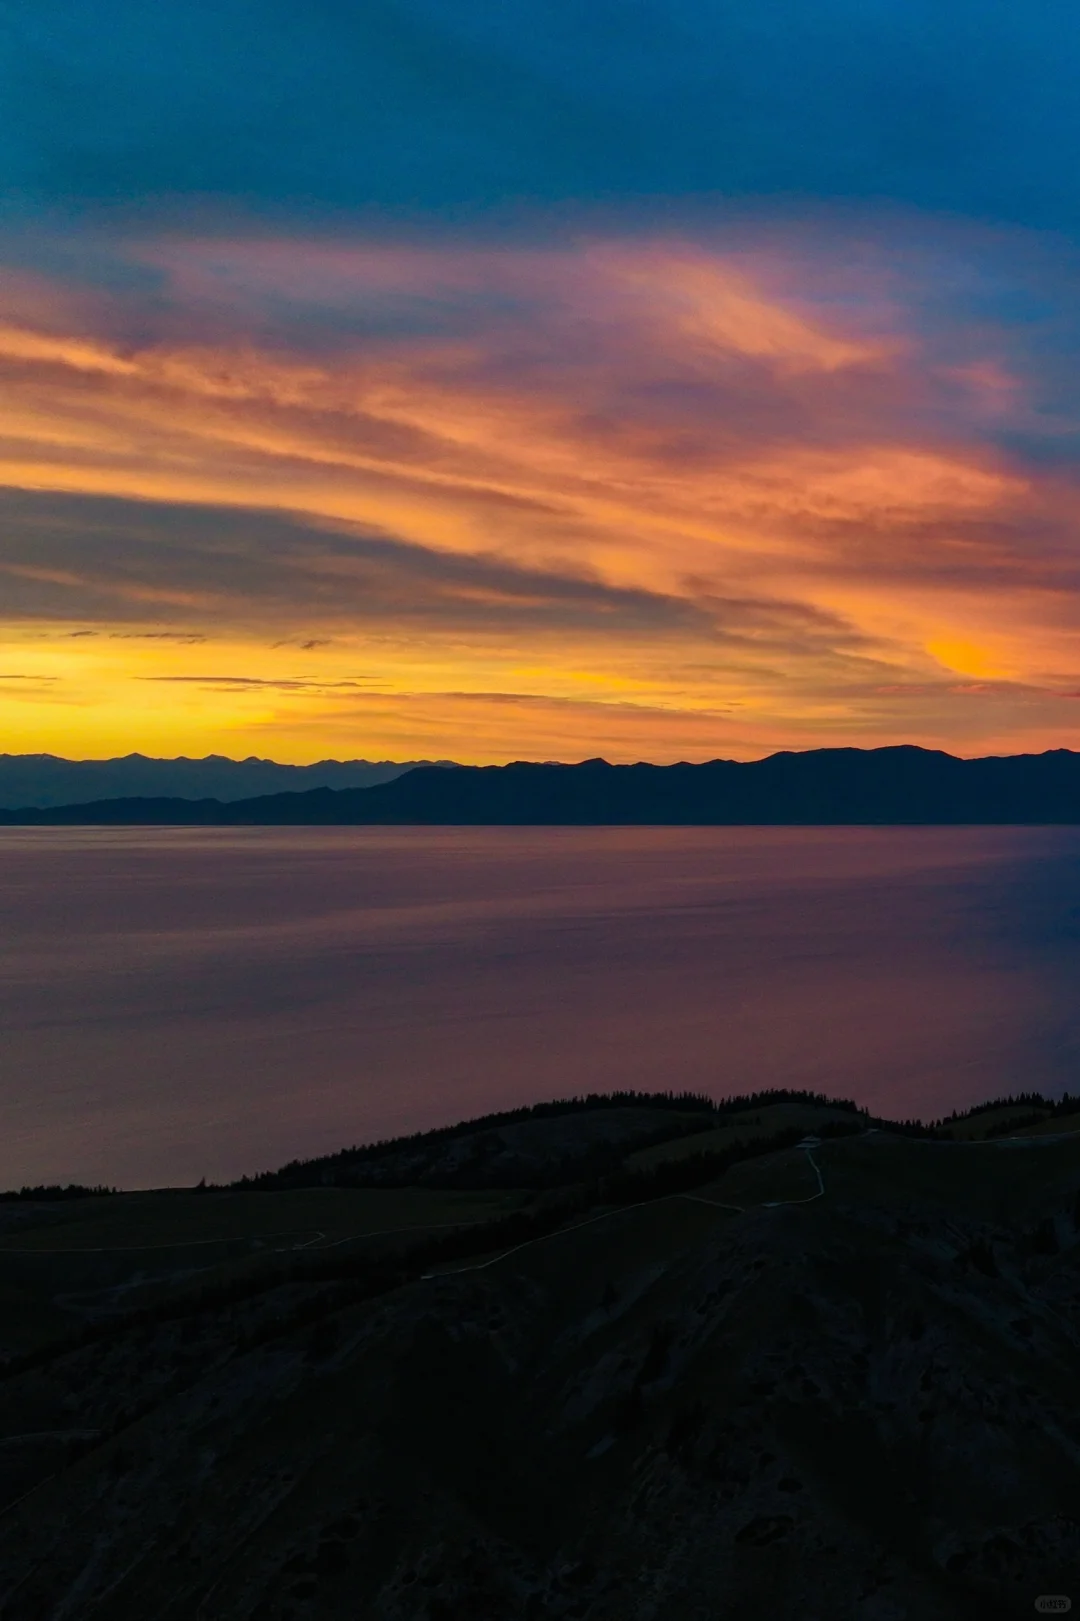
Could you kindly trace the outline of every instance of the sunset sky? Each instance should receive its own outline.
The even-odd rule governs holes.
[[[1080,9],[1061,0],[834,0],[720,4],[697,0],[304,0],[9,0],[0,23],[0,750],[327,758],[750,758],[784,747],[915,742],[969,755],[1080,744]]]

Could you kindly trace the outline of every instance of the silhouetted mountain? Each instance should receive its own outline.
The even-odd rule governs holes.
[[[106,760],[71,760],[48,754],[0,754],[0,808],[49,807],[129,797],[164,796],[192,799],[211,797],[226,803],[258,795],[326,787],[335,789],[364,788],[387,782],[409,770],[414,763],[324,760],[307,766],[287,765],[255,757],[237,760],[215,754],[198,759],[161,759],[136,753]]]
[[[225,805],[217,800],[131,799],[68,806],[44,812],[18,811],[0,814],[0,821],[64,824],[317,825],[410,824],[465,825],[999,824],[1080,823],[1080,754],[1058,749],[1041,754],[967,760],[910,745],[872,750],[834,749],[780,753],[756,762],[715,761],[699,764],[613,766],[599,759],[572,765],[520,762],[502,766],[419,767],[377,787],[263,796]]]

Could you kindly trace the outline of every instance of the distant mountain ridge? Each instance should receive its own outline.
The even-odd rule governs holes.
[[[1035,755],[966,759],[907,745],[870,750],[830,749],[778,754],[753,762],[717,760],[701,764],[613,766],[599,759],[571,765],[519,762],[503,766],[416,767],[376,786],[266,795],[230,803],[159,796],[0,812],[0,821],[8,824],[187,825],[697,825],[1080,824],[1080,754],[1062,749]]]
[[[238,760],[216,754],[198,758],[155,758],[136,753],[104,760],[75,760],[46,754],[0,754],[0,808],[48,807],[136,797],[211,798],[227,803],[267,794],[323,788],[365,788],[387,782],[418,764],[445,764],[449,762],[403,762],[355,760],[325,760],[301,767],[255,757]]]

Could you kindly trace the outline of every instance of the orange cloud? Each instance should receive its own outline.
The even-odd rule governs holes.
[[[62,626],[177,625],[212,639],[260,684],[169,690],[168,715],[147,697],[147,677],[198,677],[187,651],[148,641],[102,657],[87,641],[79,681],[66,664],[39,720],[43,738],[69,694],[71,753],[132,728],[131,747],[267,734],[289,753],[356,745],[350,726],[374,727],[385,752],[399,722],[410,751],[490,758],[539,752],[710,753],[845,736],[945,740],[961,747],[1077,724],[1055,697],[1080,677],[1073,635],[1076,594],[1066,534],[1077,505],[1069,479],[1002,455],[980,425],[1029,414],[1022,386],[995,354],[947,364],[872,297],[846,326],[837,299],[788,295],[776,263],[680,243],[595,242],[549,250],[160,241],[130,251],[164,277],[166,314],[23,280],[0,315],[0,484],[36,495],[0,535],[0,633],[22,651],[55,649]],[[332,633],[315,681],[289,686],[282,640],[312,640],[312,628]],[[327,683],[346,681],[357,659],[388,690],[383,708],[345,711]],[[32,730],[30,696],[4,692],[0,719]],[[79,518],[56,518],[60,494],[83,500]],[[958,690],[948,671],[979,680],[978,692]],[[124,502],[128,518],[102,518],[107,500]]]
[[[683,249],[599,255],[599,261],[619,285],[627,287],[638,297],[648,320],[660,327],[668,338],[678,332],[697,352],[714,350],[773,362],[790,371],[833,371],[846,367],[884,362],[899,349],[896,341],[862,341],[844,336],[763,295],[744,274],[706,254]]]

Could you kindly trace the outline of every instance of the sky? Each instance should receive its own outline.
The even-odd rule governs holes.
[[[4,0],[0,29],[0,749],[93,757],[125,753],[500,760],[753,758],[784,748],[912,742],[968,755],[1080,746],[1080,14],[1063,0],[760,0],[486,0],[290,0]]]

